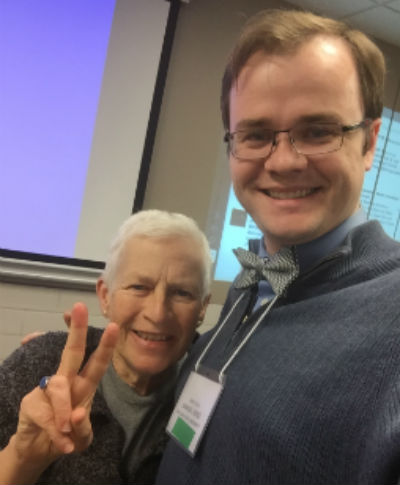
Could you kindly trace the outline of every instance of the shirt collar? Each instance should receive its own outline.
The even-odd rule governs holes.
[[[296,250],[299,262],[300,270],[302,272],[331,252],[343,242],[349,232],[357,226],[367,221],[367,217],[363,209],[359,209],[356,213],[351,216],[338,226],[329,232],[314,240],[306,243],[297,245]],[[259,246],[258,255],[262,257],[269,257],[268,252],[266,251],[263,238],[261,238]]]

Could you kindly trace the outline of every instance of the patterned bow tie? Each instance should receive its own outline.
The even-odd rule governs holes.
[[[280,250],[270,258],[263,258],[253,253],[240,248],[234,249],[233,251],[243,268],[241,272],[234,281],[234,288],[245,288],[257,283],[262,279],[266,279],[270,284],[273,290],[276,295],[281,295],[291,283],[299,275],[299,269],[294,248],[285,247]]]

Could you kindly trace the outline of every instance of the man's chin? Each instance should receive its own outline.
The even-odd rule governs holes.
[[[264,239],[266,239],[267,247],[268,252],[274,252],[278,251],[281,247],[285,247],[294,246],[308,242],[315,239],[319,236],[313,230],[305,231],[304,227],[297,230],[290,228],[290,230],[275,231],[263,231],[264,235]]]

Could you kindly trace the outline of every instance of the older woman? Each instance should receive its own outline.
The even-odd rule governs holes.
[[[164,431],[173,403],[173,394],[179,363],[194,339],[197,327],[204,317],[209,298],[210,268],[211,262],[207,240],[192,220],[183,215],[151,210],[137,213],[125,221],[112,245],[105,269],[97,284],[97,293],[102,311],[111,324],[103,331],[87,326],[87,309],[82,303],[73,307],[69,336],[63,333],[49,333],[35,339],[14,352],[0,367],[0,466],[0,483],[99,484],[104,483],[152,483],[166,440]]]

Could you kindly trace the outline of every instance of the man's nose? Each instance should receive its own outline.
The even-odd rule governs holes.
[[[266,170],[280,172],[302,170],[307,166],[307,159],[305,156],[298,153],[290,137],[290,134],[286,131],[280,131],[275,133],[273,142],[269,156],[265,159],[264,166]]]

